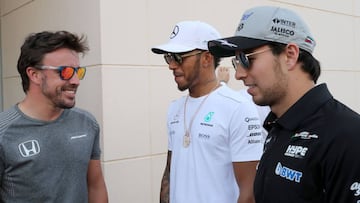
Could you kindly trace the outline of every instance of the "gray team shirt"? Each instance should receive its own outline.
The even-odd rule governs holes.
[[[55,121],[46,122],[30,118],[22,113],[16,105],[0,114],[0,202],[33,203],[83,203],[88,202],[87,181],[87,174],[88,164],[91,159],[100,159],[99,136],[99,126],[94,117],[86,111],[77,108],[65,109],[61,116]]]

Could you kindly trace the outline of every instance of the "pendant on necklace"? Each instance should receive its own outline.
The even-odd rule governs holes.
[[[183,138],[183,145],[186,149],[190,144],[190,136],[188,132],[187,131]]]

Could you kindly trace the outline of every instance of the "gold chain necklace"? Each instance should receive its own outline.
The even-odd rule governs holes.
[[[183,138],[183,145],[186,149],[190,144],[190,130],[191,130],[194,119],[198,113],[202,106],[205,102],[209,96],[214,90],[220,86],[220,85],[218,82],[215,87],[210,91],[202,101],[194,114],[191,119],[190,123],[189,128],[187,128],[186,123],[186,107],[189,96],[190,95],[187,95],[184,106],[184,128],[185,134]]]

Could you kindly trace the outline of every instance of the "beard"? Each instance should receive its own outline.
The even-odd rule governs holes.
[[[254,103],[260,106],[272,106],[276,104],[284,98],[286,94],[286,90],[288,85],[288,79],[285,73],[282,71],[280,63],[279,64],[276,60],[275,63],[273,67],[274,73],[275,83],[274,83],[269,87],[263,88],[260,90],[261,92],[260,96],[256,97],[253,97],[253,99]]]
[[[192,74],[188,75],[185,78],[185,83],[183,84],[178,83],[178,88],[180,91],[184,91],[192,87],[194,84],[199,79],[200,75],[200,57],[198,57],[193,67],[193,68],[190,73]]]
[[[68,85],[52,87],[48,84],[46,75],[42,80],[41,89],[42,93],[52,104],[54,108],[68,109],[73,108],[75,105],[75,96],[72,97],[72,98],[66,95],[66,90],[70,89],[76,92],[77,87],[73,85]]]

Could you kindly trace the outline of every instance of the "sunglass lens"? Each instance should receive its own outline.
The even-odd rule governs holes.
[[[173,54],[173,56],[175,60],[178,64],[182,64],[182,56],[178,54]]]
[[[61,77],[62,79],[67,80],[71,79],[72,75],[73,77],[74,71],[75,71],[73,67],[64,67],[63,69],[62,67],[61,73],[60,71]]]
[[[236,58],[232,58],[231,62],[232,60],[232,64],[235,70],[237,70],[237,59]]]
[[[165,53],[164,58],[167,64],[171,64],[170,63],[172,59],[171,60],[171,55],[170,54],[166,54]]]
[[[168,53],[164,55],[164,58],[167,64],[169,64],[173,61],[174,61],[179,64],[183,63],[182,62],[182,57],[180,55],[172,53]]]
[[[249,63],[248,57],[243,53],[241,52],[239,56],[239,61],[241,62],[244,67],[245,68],[249,68],[250,64]]]
[[[77,70],[77,75],[80,80],[82,80],[84,77],[86,72],[86,68],[84,67],[79,67]]]

